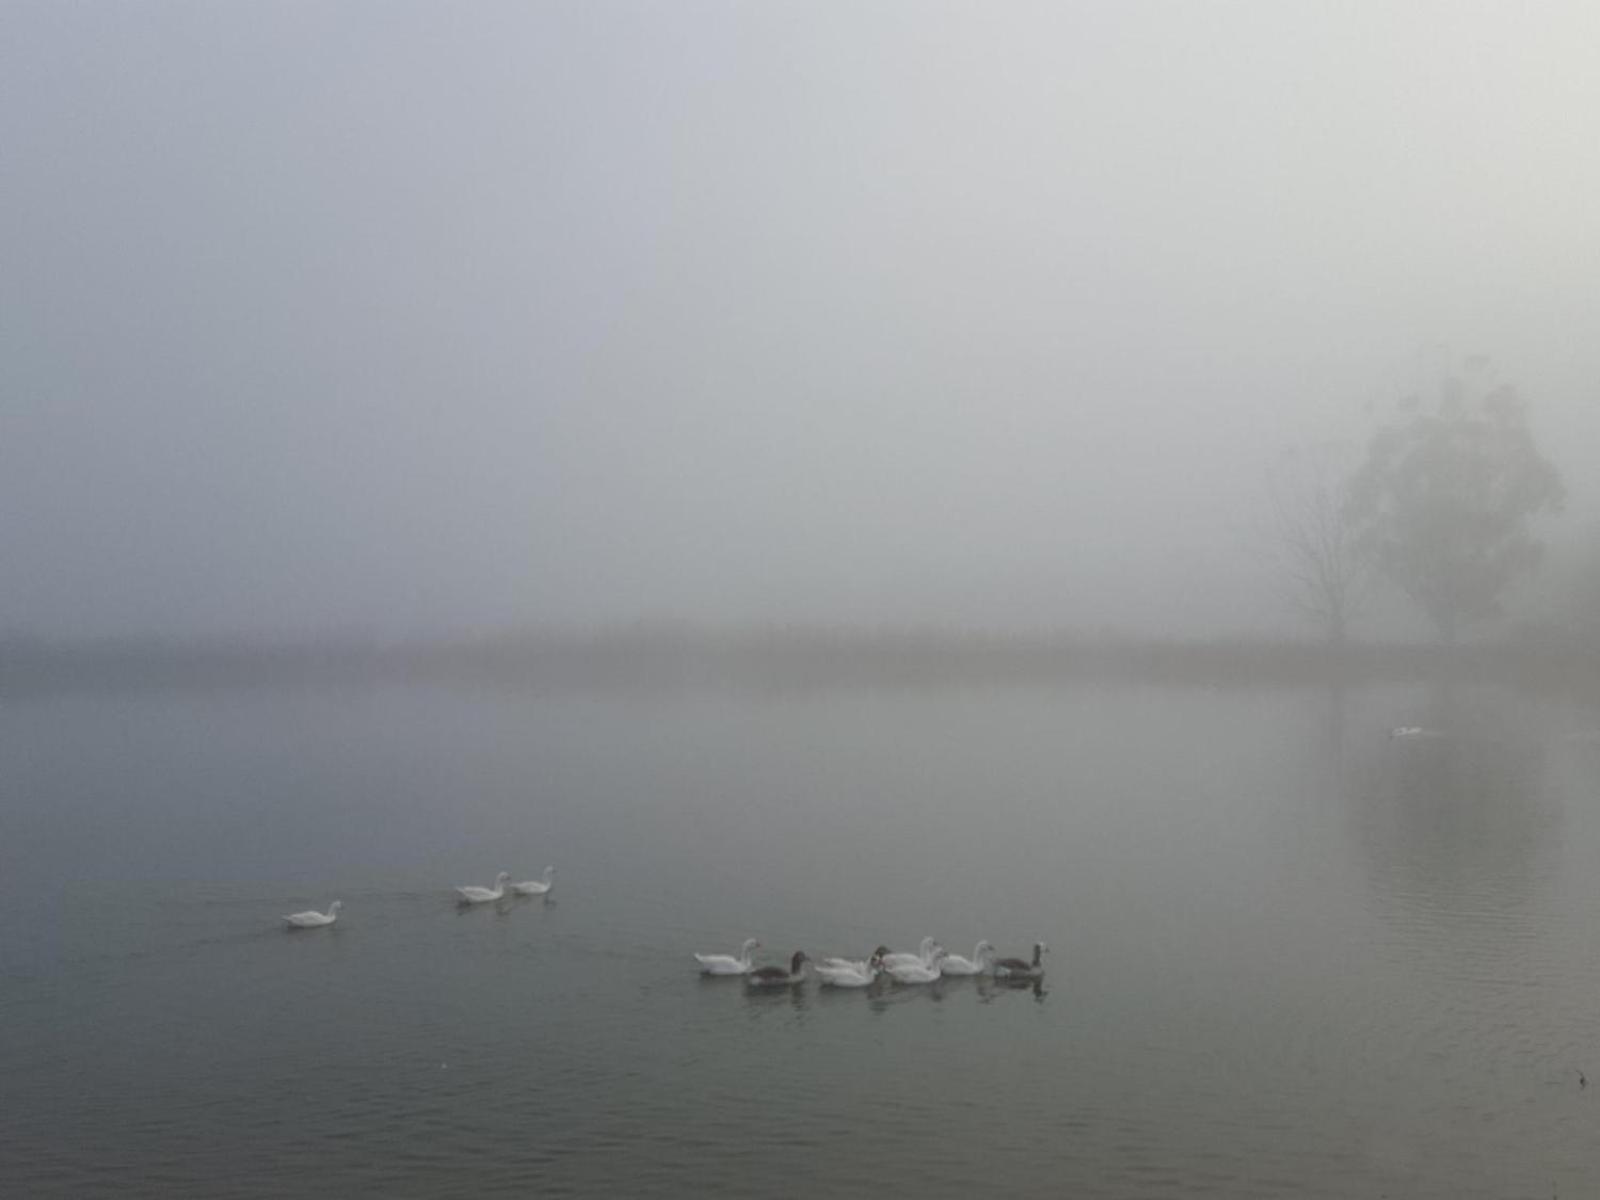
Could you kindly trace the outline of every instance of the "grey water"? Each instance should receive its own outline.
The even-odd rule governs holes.
[[[1600,755],[1595,714],[1493,693],[1038,687],[534,694],[424,687],[92,693],[5,700],[0,715],[0,1195],[48,1197],[790,1195],[956,1194],[979,1186],[1087,1196],[1566,1197],[1600,1192]],[[983,936],[1013,955],[1045,940],[1047,977],[1036,989],[969,979],[916,988],[750,994],[740,982],[699,978],[690,955],[761,937],[766,959],[911,947],[926,934],[965,954]],[[531,876],[557,865],[553,896],[458,909],[452,885]],[[340,898],[346,907],[333,929],[286,933],[279,916]],[[1438,738],[1392,740],[1392,725],[1437,728]]]

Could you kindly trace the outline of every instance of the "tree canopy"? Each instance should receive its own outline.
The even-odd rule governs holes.
[[[1474,380],[1452,375],[1443,380],[1431,405],[1416,396],[1400,402],[1393,420],[1375,432],[1365,460],[1351,480],[1348,511],[1361,549],[1378,572],[1412,598],[1448,641],[1454,641],[1462,624],[1500,616],[1501,599],[1508,586],[1538,565],[1544,547],[1530,529],[1534,516],[1561,508],[1565,492],[1557,470],[1538,448],[1527,423],[1525,407],[1512,387],[1492,382],[1473,387]]]

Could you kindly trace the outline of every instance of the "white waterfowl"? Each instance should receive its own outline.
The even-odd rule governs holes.
[[[554,866],[546,866],[543,871],[541,879],[514,883],[509,886],[515,894],[527,896],[546,895],[553,889]]]
[[[804,950],[799,950],[792,957],[790,967],[786,972],[782,967],[765,966],[752,969],[745,976],[748,985],[754,987],[783,987],[799,984],[804,978],[806,964],[810,961]]]
[[[283,919],[289,928],[294,929],[314,928],[334,925],[343,902],[335,899],[326,913],[310,910],[284,916]]]
[[[945,955],[940,964],[942,974],[946,976],[972,976],[980,974],[989,969],[996,951],[994,946],[988,940],[980,940],[976,945],[973,956],[969,959],[956,955]]]
[[[510,877],[509,872],[502,871],[497,875],[493,889],[476,886],[462,886],[455,888],[462,904],[476,904],[497,901],[504,896],[506,883]]]
[[[934,952],[930,963],[917,962],[897,964],[885,968],[895,981],[902,984],[925,984],[935,982],[941,978],[941,966],[947,952],[940,948]]]
[[[1001,959],[994,964],[994,974],[997,979],[1038,979],[1043,977],[1042,955],[1048,948],[1043,942],[1035,942],[1033,949],[1033,956],[1031,962],[1015,958]]]
[[[745,975],[752,970],[751,951],[760,947],[761,943],[757,939],[749,938],[742,943],[739,956],[694,953],[694,956],[701,969],[702,974],[720,976],[732,976]]]
[[[883,958],[890,953],[888,947],[880,945],[868,958],[861,960],[854,960],[838,957],[827,957],[815,964],[819,973],[825,968],[832,970],[845,969],[863,973],[871,970],[874,963],[881,965]]]
[[[925,937],[920,944],[918,952],[891,952],[882,954],[883,964],[887,970],[899,966],[920,965],[926,967],[932,963],[936,952],[942,949],[933,937]]]
[[[863,963],[856,963],[845,960],[832,960],[837,965],[817,964],[816,970],[821,983],[826,986],[846,988],[859,988],[869,986],[875,981],[881,969],[881,959],[876,952],[872,958]]]

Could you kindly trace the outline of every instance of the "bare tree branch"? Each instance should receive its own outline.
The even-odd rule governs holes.
[[[1287,452],[1268,474],[1265,487],[1265,517],[1258,536],[1261,552],[1279,578],[1279,592],[1285,606],[1319,627],[1329,644],[1341,645],[1364,605],[1370,576],[1347,515],[1348,508],[1345,479],[1337,470],[1330,447]]]

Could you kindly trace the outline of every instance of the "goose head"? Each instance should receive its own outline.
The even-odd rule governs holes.
[[[331,903],[328,912],[329,916],[334,916],[342,909],[342,900],[336,900]]]
[[[752,951],[761,947],[761,943],[756,938],[748,938],[742,943],[740,957],[747,958]]]

